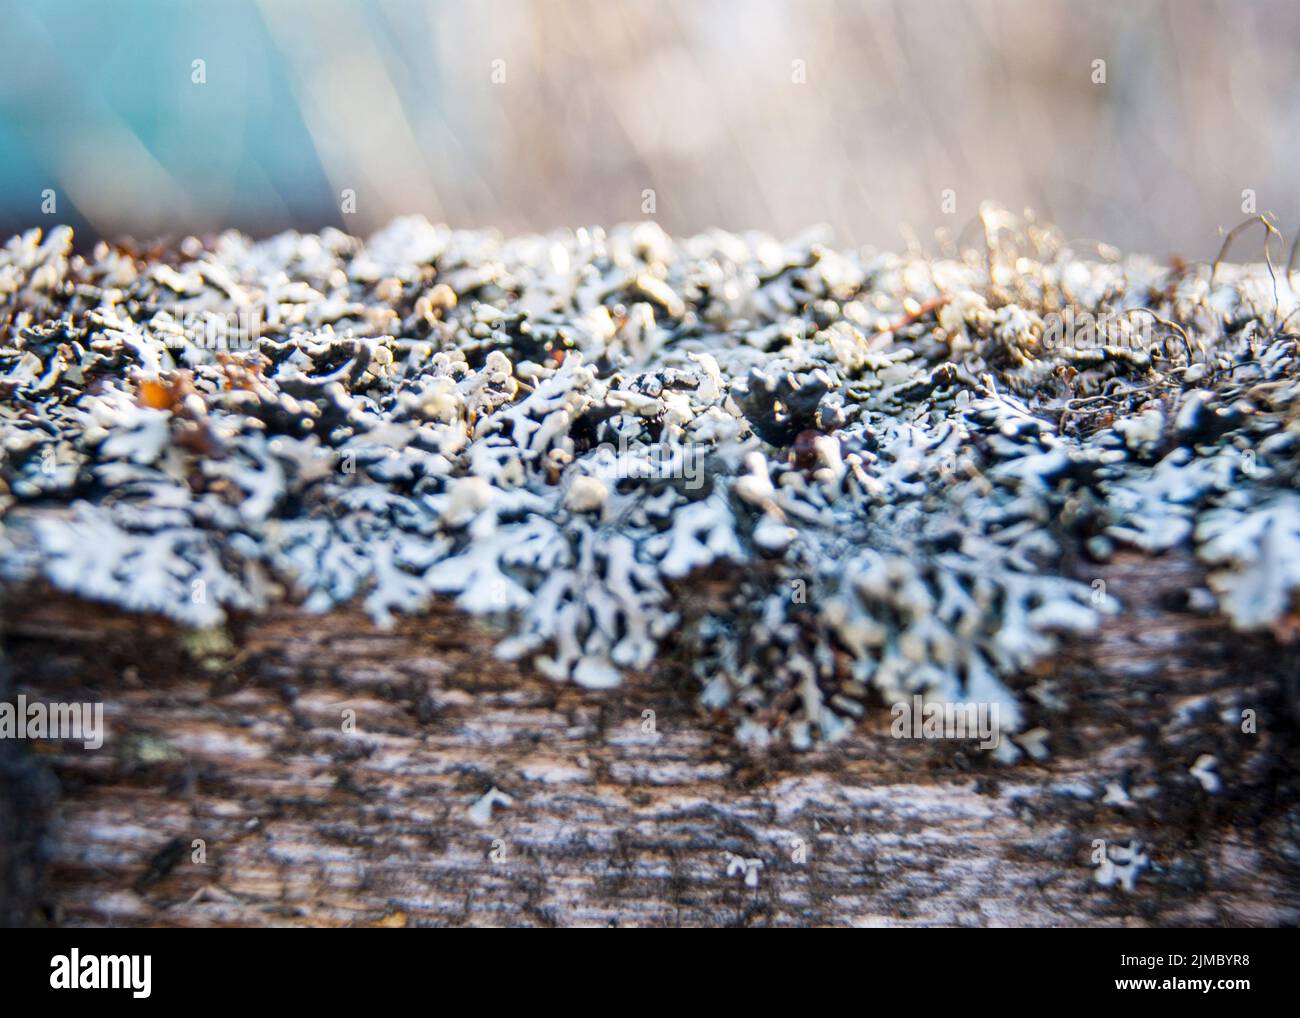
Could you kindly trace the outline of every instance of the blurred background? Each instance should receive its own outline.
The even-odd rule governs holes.
[[[987,198],[1055,220],[1069,236],[1100,238],[1160,255],[1212,258],[1222,229],[1243,220],[1243,190],[1290,235],[1300,226],[1300,2],[1209,0],[924,0],[654,0],[269,0],[86,2],[0,0],[0,225],[6,235],[32,225],[72,222],[83,244],[100,235],[148,238],[236,226],[258,235],[333,224],[361,235],[405,211],[464,227],[493,226],[507,233],[640,219],[652,190],[655,218],[669,231],[757,227],[788,236],[827,222],[841,244],[898,247],[913,233],[928,245],[938,227],[957,234]],[[355,193],[355,212],[343,213],[344,191]]]

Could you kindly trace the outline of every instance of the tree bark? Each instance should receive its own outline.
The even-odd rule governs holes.
[[[719,721],[700,715],[693,692],[673,662],[604,693],[557,685],[492,655],[495,634],[446,606],[379,631],[357,610],[312,616],[290,606],[231,622],[222,634],[187,632],[162,619],[134,616],[41,589],[12,594],[6,608],[7,662],[16,691],[47,700],[104,700],[108,736],[98,752],[60,741],[8,746],[0,808],[5,919],[72,926],[395,925],[1276,925],[1300,922],[1300,788],[1294,702],[1297,651],[1269,635],[1245,636],[1188,607],[1187,592],[1204,579],[1190,558],[1123,556],[1095,571],[1124,607],[1093,637],[1073,643],[1017,686],[1053,682],[1060,710],[1031,705],[1031,724],[1047,728],[1049,757],[1003,767],[966,742],[894,740],[884,704],[843,744],[810,753],[745,753]],[[1097,881],[1096,847],[1138,845],[1149,860],[1130,889]],[[1214,756],[1222,787],[1210,792],[1190,770],[1203,755]],[[493,787],[511,797],[508,806],[480,802]],[[1245,711],[1255,711],[1255,732],[1242,731]],[[654,710],[654,733],[642,730],[645,710]]]

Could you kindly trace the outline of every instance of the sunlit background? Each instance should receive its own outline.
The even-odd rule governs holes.
[[[1300,224],[1300,3],[990,0],[913,0],[909,2],[738,0],[481,0],[48,2],[0,0],[0,224],[6,233],[55,221],[74,223],[82,240],[101,235],[147,238],[237,226],[256,234],[333,224],[364,234],[397,213],[417,211],[456,226],[492,226],[511,232],[643,218],[644,192],[654,190],[654,217],[669,230],[757,227],[788,235],[828,222],[841,243],[898,247],[911,233],[929,245],[937,228],[956,235],[986,197],[1017,211],[1028,205],[1075,237],[1097,237],[1162,255],[1212,256],[1222,230],[1242,220],[1243,190],[1291,236]],[[356,214],[341,213],[341,194],[355,191]],[[41,214],[45,190],[55,191],[56,214]],[[1105,84],[1094,83],[1096,60],[1105,60]]]

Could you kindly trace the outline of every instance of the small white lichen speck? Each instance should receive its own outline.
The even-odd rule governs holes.
[[[507,807],[514,803],[512,797],[494,786],[469,808],[469,815],[472,822],[477,825],[482,826],[489,824],[492,819],[494,806]]]
[[[736,854],[728,852],[725,857],[726,867],[726,877],[742,876],[744,884],[751,888],[756,888],[759,884],[760,871],[763,865],[762,860],[757,858],[746,858]]]
[[[1099,885],[1106,887],[1118,885],[1125,891],[1131,893],[1136,890],[1136,882],[1141,871],[1148,866],[1150,861],[1137,842],[1130,842],[1126,845],[1109,845],[1100,864],[1094,871],[1094,878]]]
[[[1271,626],[1292,612],[1300,582],[1300,448],[1294,290],[1256,266],[1163,266],[1144,258],[1087,262],[1044,233],[1036,256],[993,249],[977,260],[837,252],[823,244],[717,232],[676,242],[652,223],[512,239],[442,228],[408,217],[363,242],[334,230],[253,241],[233,231],[148,257],[108,244],[76,256],[70,230],[30,231],[0,247],[0,582],[17,585],[39,578],[80,595],[206,627],[288,596],[315,612],[356,601],[382,626],[441,597],[510,627],[498,650],[557,680],[604,688],[669,653],[688,663],[708,709],[728,712],[742,742],[807,748],[843,737],[879,698],[997,702],[1004,732],[1023,731],[1030,708],[1003,681],[1053,653],[1061,636],[1089,631],[1118,606],[1075,578],[1090,549],[1124,542],[1153,552],[1187,544],[1209,564],[1216,606],[1243,630]],[[1161,322],[1153,350],[1059,341],[1049,327],[1064,294],[1092,315],[1132,313]],[[1019,742],[1036,759],[1047,753],[1042,729],[1031,728]]]
[[[1222,790],[1222,781],[1216,770],[1218,763],[1217,757],[1207,754],[1201,754],[1188,771],[1201,785],[1204,790],[1212,795]]]

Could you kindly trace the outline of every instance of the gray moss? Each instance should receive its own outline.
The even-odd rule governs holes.
[[[1164,266],[1145,258],[1085,257],[1037,225],[961,259],[834,251],[814,243],[716,233],[675,241],[651,224],[507,240],[404,219],[364,243],[334,231],[253,242],[233,232],[150,255],[101,244],[89,258],[72,255],[69,230],[13,238],[0,253],[0,508],[0,576],[11,585],[39,576],[68,591],[205,628],[284,598],[318,611],[359,599],[379,625],[450,596],[466,611],[507,623],[500,654],[528,658],[548,677],[602,688],[672,648],[689,650],[705,707],[729,711],[743,740],[808,746],[841,737],[873,703],[912,695],[1000,703],[1003,728],[1020,728],[1022,709],[1004,679],[1051,654],[1062,634],[1087,632],[1118,606],[1086,582],[1088,556],[1127,544],[1153,553],[1193,545],[1210,565],[1219,608],[1242,629],[1276,625],[1292,611],[1300,581],[1300,508],[1294,290],[1264,266]],[[1116,330],[1061,334],[1059,324],[1080,313],[1119,316]],[[705,577],[719,590],[701,612],[683,613],[684,596]]]

